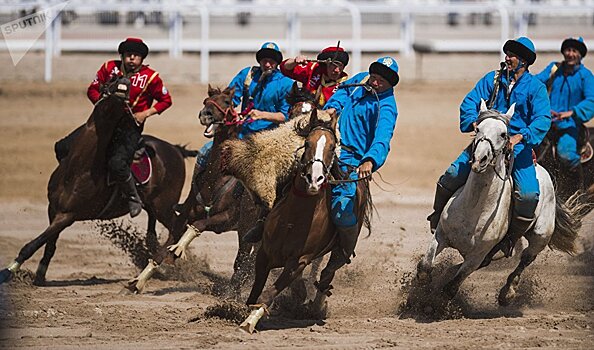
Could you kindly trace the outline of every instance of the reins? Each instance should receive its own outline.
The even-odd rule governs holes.
[[[212,124],[223,124],[227,126],[240,125],[254,121],[251,118],[247,119],[242,119],[243,114],[237,113],[235,109],[232,106],[232,105],[224,109],[215,101],[209,98],[205,100],[204,104],[211,104],[219,111],[223,114],[223,121],[217,121]],[[226,119],[229,114],[233,119],[229,121]]]

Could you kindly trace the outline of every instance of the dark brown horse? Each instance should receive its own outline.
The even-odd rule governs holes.
[[[561,198],[565,200],[573,194],[576,190],[580,189],[580,174],[572,173],[561,167],[557,155],[557,145],[559,133],[553,126],[537,151],[537,156],[538,163],[545,167],[550,174],[556,186],[556,191]],[[585,197],[581,198],[591,204],[590,208],[594,208],[594,159],[591,159],[581,165],[583,183],[583,187],[581,190],[585,191]],[[594,147],[594,128],[587,128],[588,142]]]
[[[127,105],[130,81],[124,77],[111,82],[106,86],[103,98],[95,105],[94,110],[79,134],[74,140],[69,153],[59,164],[52,174],[48,184],[48,213],[50,225],[45,231],[22,248],[14,262],[6,269],[0,271],[0,283],[9,280],[20,266],[45,244],[44,254],[39,264],[34,282],[38,284],[44,284],[47,269],[56,249],[56,243],[62,231],[77,221],[116,218],[128,214],[127,199],[123,198],[115,186],[108,185],[107,176],[107,151],[115,128],[123,118],[132,118],[130,109]],[[183,231],[183,227],[176,226],[176,215],[173,209],[179,199],[185,177],[184,156],[178,147],[151,136],[144,136],[146,147],[150,149],[153,172],[149,182],[139,187],[139,192],[149,217],[149,231],[154,229],[155,220],[161,222],[169,231],[171,240],[177,240]]]
[[[128,288],[134,292],[140,292],[146,282],[151,276],[154,269],[162,263],[172,264],[176,259],[185,255],[185,251],[192,240],[199,236],[200,232],[211,231],[218,234],[234,230],[238,232],[239,249],[234,264],[234,272],[230,282],[237,296],[241,287],[252,273],[255,256],[253,244],[245,243],[242,238],[246,231],[252,227],[255,221],[255,210],[253,202],[249,194],[235,177],[221,174],[221,143],[232,138],[236,138],[241,126],[241,119],[234,110],[232,102],[234,90],[228,88],[223,91],[209,87],[208,96],[204,101],[204,106],[199,115],[201,123],[207,130],[205,134],[214,135],[213,144],[205,166],[202,170],[196,167],[192,182],[192,186],[187,198],[179,209],[180,213],[178,221],[179,226],[188,226],[186,233],[177,241],[169,241],[165,244],[170,247],[170,252],[159,260],[151,261],[143,273],[136,279],[132,280]]]
[[[330,216],[331,191],[328,185],[330,173],[337,174],[341,171],[335,161],[337,143],[336,128],[337,118],[335,114],[330,115],[330,121],[324,121],[318,118],[319,113],[327,113],[313,109],[308,126],[299,132],[305,132],[307,136],[304,146],[304,152],[292,182],[292,188],[274,207],[267,218],[261,247],[256,258],[256,277],[247,304],[255,308],[239,328],[252,334],[259,319],[265,314],[277,295],[303,274],[303,270],[314,260],[332,251],[330,261],[334,261],[332,255],[342,254],[337,243],[337,234]],[[366,180],[358,182],[356,213],[359,218],[366,218],[359,221],[360,228],[363,222],[368,223],[367,213],[371,204],[368,189],[368,182]],[[319,292],[312,304],[313,311],[322,317],[325,312],[325,299],[327,291]],[[274,284],[263,292],[270,270],[282,266],[282,272]],[[329,263],[322,273],[330,284],[335,272],[341,265]],[[323,179],[311,177],[315,166],[321,166],[324,170]]]

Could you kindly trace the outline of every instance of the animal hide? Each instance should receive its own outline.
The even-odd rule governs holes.
[[[222,171],[237,178],[271,210],[276,200],[276,191],[279,185],[285,184],[289,181],[298,162],[302,155],[305,138],[297,134],[296,129],[305,127],[309,121],[312,109],[311,105],[305,103],[296,116],[274,129],[256,133],[242,140],[227,140],[222,145]],[[324,111],[318,110],[318,119],[329,120],[331,116]]]

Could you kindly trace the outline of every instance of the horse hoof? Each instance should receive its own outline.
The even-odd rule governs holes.
[[[2,269],[4,270],[0,271],[0,284],[6,283],[7,282],[11,280],[13,276],[13,274],[10,270],[6,269]]]
[[[511,290],[507,292],[501,292],[498,297],[498,302],[499,306],[505,307],[510,305],[511,301],[514,299],[515,293],[515,292]]]

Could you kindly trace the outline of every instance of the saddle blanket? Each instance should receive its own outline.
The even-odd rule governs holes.
[[[131,171],[133,175],[138,183],[144,185],[149,181],[152,174],[152,163],[149,155],[144,148],[136,152],[134,159],[131,165]]]

